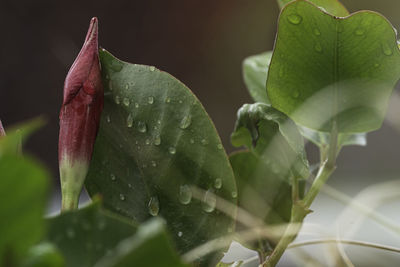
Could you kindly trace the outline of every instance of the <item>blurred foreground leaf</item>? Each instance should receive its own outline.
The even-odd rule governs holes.
[[[101,258],[106,254],[111,252],[120,241],[132,235],[136,232],[136,227],[124,219],[118,217],[100,209],[100,204],[97,202],[79,210],[65,213],[52,218],[48,219],[48,232],[46,240],[56,245],[59,249],[65,258],[67,267],[91,267]]]
[[[49,175],[42,166],[27,156],[22,157],[15,154],[15,150],[9,151],[14,140],[12,135],[1,139],[1,148],[5,148],[0,156],[0,204],[0,244],[0,266],[14,267],[23,257],[29,248],[41,239],[44,231],[44,222],[43,218],[46,206],[48,183]]]

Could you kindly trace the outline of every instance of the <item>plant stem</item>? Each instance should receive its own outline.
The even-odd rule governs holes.
[[[290,223],[285,232],[284,236],[280,240],[268,259],[263,265],[266,267],[274,267],[278,262],[291,242],[293,242],[301,228],[304,219],[310,211],[309,208],[317,195],[335,169],[337,153],[338,134],[336,121],[334,121],[332,127],[330,143],[327,151],[321,151],[321,153],[327,154],[327,159],[321,166],[315,179],[309,190],[303,200],[299,200],[293,199],[292,213]]]

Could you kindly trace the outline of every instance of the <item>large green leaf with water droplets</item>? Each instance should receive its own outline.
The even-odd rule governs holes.
[[[288,181],[278,174],[272,169],[270,164],[267,164],[253,153],[246,151],[231,154],[230,159],[235,175],[238,191],[238,205],[256,218],[261,220],[267,225],[276,225],[289,223],[291,215],[292,199],[291,195],[292,193],[291,187]],[[273,249],[279,239],[278,236],[283,234],[283,230],[281,233],[275,233],[276,237],[268,239],[261,237],[255,240],[242,242],[241,243],[246,246],[264,253],[269,252]],[[246,230],[245,226],[239,224],[236,230]]]
[[[102,258],[94,267],[116,267],[139,266],[175,267],[188,267],[189,265],[184,264],[179,258],[174,248],[169,235],[166,231],[164,223],[161,219],[153,219],[139,227],[137,232],[135,235],[120,242],[112,253]]]
[[[150,66],[131,64],[118,60],[106,51],[101,51],[100,55],[105,89],[105,100],[101,123],[87,180],[86,187],[91,196],[98,193],[102,195],[105,207],[141,223],[154,216],[162,216],[167,222],[167,227],[172,234],[178,250],[182,254],[209,240],[225,235],[233,224],[233,219],[216,209],[217,202],[215,195],[235,204],[236,191],[233,172],[216,130],[212,122],[199,101],[185,85],[167,73]],[[222,253],[217,253],[200,260],[206,266],[221,259]],[[226,207],[231,214],[235,214],[235,206]],[[202,190],[200,194],[196,194],[197,189]]]
[[[362,11],[345,18],[337,18],[325,13],[318,8],[306,1],[296,1],[285,6],[281,13],[277,38],[269,70],[267,82],[267,90],[269,99],[274,107],[291,117],[295,122],[312,129],[329,132],[336,123],[338,132],[345,133],[368,132],[377,129],[381,126],[386,110],[388,100],[395,84],[400,76],[400,53],[397,46],[395,30],[385,18],[374,12]]]
[[[70,212],[64,213],[58,216],[48,219],[48,231],[46,240],[56,245],[65,258],[67,267],[91,267],[101,258],[106,254],[111,252],[121,241],[133,235],[136,231],[136,227],[127,220],[114,215],[109,212],[101,210],[98,202],[97,202],[82,209]]]
[[[236,123],[235,130],[231,137],[232,143],[235,147],[245,146],[273,170],[277,176],[283,177],[289,182],[293,177],[302,178],[308,178],[309,174],[309,167],[304,148],[304,141],[296,126],[287,116],[271,107],[270,105],[262,103],[257,103],[253,104],[245,104],[238,112],[238,118]]]
[[[348,15],[349,15],[349,13],[345,7],[337,0],[308,0],[308,1],[321,8],[328,13],[339,17],[344,17]],[[282,8],[287,4],[294,1],[295,0],[277,0],[278,4],[279,4],[280,8]]]

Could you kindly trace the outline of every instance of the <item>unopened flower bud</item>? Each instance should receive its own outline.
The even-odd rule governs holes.
[[[81,50],[70,69],[65,80],[64,87],[64,96],[60,114],[59,155],[60,174],[62,193],[62,210],[77,209],[79,197],[88,169],[92,154],[95,141],[99,126],[101,114],[103,108],[104,96],[101,75],[98,51],[98,25],[97,18],[92,18],[84,44]]]

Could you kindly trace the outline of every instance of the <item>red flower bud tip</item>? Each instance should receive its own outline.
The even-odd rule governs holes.
[[[2,124],[1,119],[0,121],[0,138],[6,135],[5,131]]]
[[[101,114],[103,108],[104,96],[101,75],[98,51],[98,23],[97,18],[92,18],[90,25],[83,47],[75,60],[68,73],[64,85],[64,96],[60,114],[59,153],[60,175],[63,198],[62,209],[73,209],[77,207],[79,197],[88,169],[92,154],[95,141],[99,126]]]

